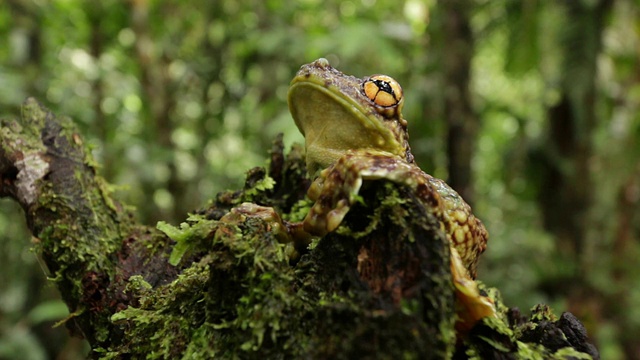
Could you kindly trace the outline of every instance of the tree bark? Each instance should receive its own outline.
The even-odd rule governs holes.
[[[309,183],[304,174],[303,148],[296,146],[285,157],[281,139],[274,143],[269,169],[251,169],[243,190],[219,194],[212,204],[191,217],[177,228],[163,223],[156,229],[137,225],[125,207],[112,198],[108,185],[96,173],[95,167],[70,119],[55,116],[31,98],[26,100],[20,120],[2,120],[0,131],[0,196],[13,198],[24,208],[29,227],[38,241],[35,245],[70,310],[66,325],[89,340],[92,358],[346,358],[394,358],[431,359],[472,357],[518,359],[528,356],[551,358],[597,358],[597,350],[589,343],[581,323],[567,312],[557,319],[546,306],[538,306],[528,317],[503,305],[496,289],[481,288],[495,301],[501,318],[484,318],[467,333],[455,332],[455,299],[450,271],[449,248],[439,222],[426,203],[416,197],[407,189],[385,181],[365,183],[360,194],[363,200],[349,212],[341,230],[321,238],[300,259],[291,258],[289,245],[278,243],[273,218],[237,212],[232,208],[247,201],[277,210],[286,218],[295,218]],[[180,249],[181,256],[170,256],[172,249]]]

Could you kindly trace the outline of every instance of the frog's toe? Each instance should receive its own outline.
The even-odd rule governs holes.
[[[273,233],[279,243],[290,243],[292,240],[288,230],[278,213],[271,207],[261,206],[253,203],[245,202],[234,208],[220,220],[227,220],[233,217],[240,216],[244,218],[249,217],[256,217],[260,218],[268,224],[270,232]]]
[[[480,294],[477,284],[469,275],[467,269],[465,268],[459,255],[455,248],[451,247],[451,268],[455,290],[457,301],[457,312],[459,319],[457,327],[463,331],[470,330],[481,318],[497,316],[493,301],[489,298]]]
[[[327,232],[327,225],[326,216],[321,211],[320,213],[316,211],[315,205],[310,211],[305,218],[303,223],[303,227],[304,231],[310,234],[317,236],[324,236]]]
[[[318,236],[323,236],[337,229],[348,212],[351,207],[347,199],[341,199],[333,206],[325,206],[321,203],[316,203],[311,209],[304,221],[304,230],[313,235]]]
[[[349,210],[350,207],[348,201],[345,199],[341,199],[338,203],[336,208],[327,214],[327,228],[328,232],[334,231],[339,226]]]

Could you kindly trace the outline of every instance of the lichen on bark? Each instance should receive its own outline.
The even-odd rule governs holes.
[[[0,131],[0,195],[12,197],[24,207],[30,229],[39,241],[36,245],[71,312],[66,326],[89,339],[92,358],[276,358],[381,358],[432,359],[451,358],[588,358],[597,356],[580,323],[568,313],[558,319],[544,306],[537,307],[528,317],[503,305],[496,289],[481,287],[497,303],[500,317],[481,321],[467,333],[455,332],[455,298],[449,266],[449,248],[439,224],[428,207],[406,188],[384,181],[365,182],[360,195],[363,200],[352,208],[340,229],[318,240],[300,257],[292,257],[291,245],[283,243],[268,219],[230,211],[245,202],[272,208],[285,219],[298,221],[310,206],[304,195],[310,181],[305,177],[303,149],[295,144],[285,156],[281,138],[275,140],[268,167],[249,170],[244,189],[220,193],[208,206],[195,212],[181,225],[160,224],[159,229],[140,226],[110,192],[108,184],[99,176],[70,119],[58,118],[32,99],[25,101],[22,120],[2,120]]]

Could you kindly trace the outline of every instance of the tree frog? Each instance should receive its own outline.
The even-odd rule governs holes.
[[[469,327],[481,318],[495,315],[495,307],[490,299],[481,295],[474,280],[479,256],[486,248],[488,234],[482,222],[474,216],[468,204],[451,188],[443,181],[435,178],[422,171],[416,164],[408,143],[407,122],[402,116],[401,112],[404,101],[402,88],[394,79],[385,75],[373,75],[362,79],[347,75],[332,67],[326,59],[322,58],[302,66],[293,79],[288,94],[289,108],[295,122],[305,139],[307,169],[311,176],[317,176],[308,192],[308,197],[315,203],[301,225],[306,233],[316,236],[322,236],[338,227],[356,198],[363,180],[386,179],[408,187],[423,199],[432,199],[428,204],[432,205],[450,244],[451,268],[461,321]]]

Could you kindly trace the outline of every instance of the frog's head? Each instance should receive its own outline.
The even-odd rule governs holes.
[[[289,108],[297,126],[305,138],[307,166],[308,171],[312,176],[319,170],[329,166],[351,149],[366,149],[387,152],[413,162],[413,157],[408,146],[407,122],[402,118],[401,111],[404,99],[400,85],[390,77],[383,75],[374,75],[361,79],[344,74],[330,66],[326,59],[322,58],[309,64],[303,65],[292,81],[288,96]]]

